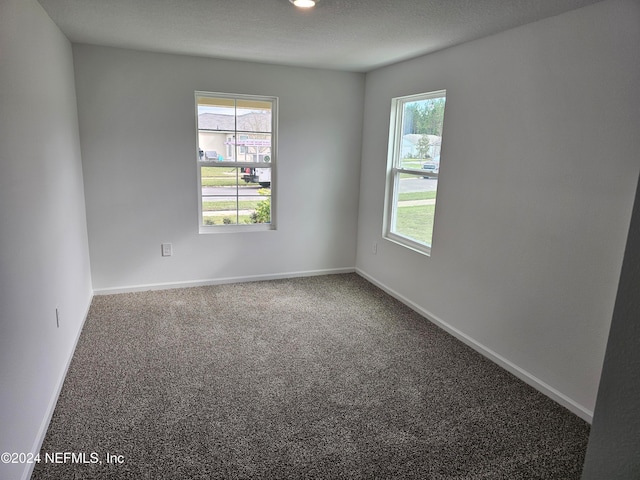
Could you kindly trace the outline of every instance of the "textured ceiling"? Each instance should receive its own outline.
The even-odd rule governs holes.
[[[599,0],[321,0],[312,11],[301,11],[285,0],[38,0],[44,9],[72,42],[192,55],[354,71],[365,71],[478,38],[594,3]]]

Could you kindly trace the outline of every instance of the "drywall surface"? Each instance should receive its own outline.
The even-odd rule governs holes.
[[[640,324],[638,320],[640,316],[640,227],[640,183],[637,191],[620,280],[598,394],[593,423],[582,478],[586,480],[598,480],[602,479],[621,480],[640,477],[640,410],[637,405],[640,394]]]
[[[366,79],[357,264],[359,270],[511,366],[536,384],[564,399],[564,403],[588,420],[593,413],[639,169],[640,75],[637,46],[640,42],[637,1],[607,1],[447,50],[371,72]],[[382,239],[382,227],[390,109],[392,97],[446,89],[447,96],[432,254],[429,258]],[[373,253],[372,243],[377,242],[377,253]]]
[[[354,267],[355,259],[364,76],[360,74],[274,66],[81,45],[74,45],[74,55],[93,284],[97,292],[132,287],[249,278],[256,278],[298,272],[320,272]],[[194,91],[203,91],[275,96],[279,98],[279,140],[277,162],[277,230],[261,232],[198,234],[197,161]],[[173,243],[173,257],[162,257],[160,244]]]
[[[28,453],[38,449],[43,436],[92,295],[77,114],[71,46],[35,0],[3,0],[0,4],[0,388],[0,452]],[[0,466],[0,478],[15,479],[28,474],[29,464],[2,462]],[[59,328],[56,319],[56,307],[59,313]]]

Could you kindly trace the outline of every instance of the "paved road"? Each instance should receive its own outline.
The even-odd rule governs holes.
[[[408,192],[435,191],[437,186],[437,180],[434,179],[412,178],[402,179],[400,183],[400,192]],[[212,195],[235,197],[236,193],[235,187],[202,187],[202,196]],[[255,186],[244,186],[240,185],[238,193],[241,196],[259,196],[258,190],[263,187]],[[435,204],[435,198],[428,200],[401,201],[399,206],[429,205]],[[222,216],[227,215],[232,212],[202,212],[206,216]],[[249,211],[242,211],[241,214],[249,214]]]
[[[437,180],[433,179],[413,178],[407,178],[400,181],[400,192],[435,191],[437,186]],[[202,195],[216,195],[223,196],[227,195],[232,196],[236,195],[235,187],[202,187]],[[240,185],[238,194],[242,196],[259,196],[258,190],[264,187],[256,186],[246,186]]]
[[[435,191],[437,186],[437,179],[410,178],[405,178],[400,181],[400,193],[410,192],[431,191]]]
[[[435,205],[436,203],[436,199],[427,199],[423,200],[415,200],[403,201],[399,201],[398,204],[399,207],[406,206],[410,206],[431,205]]]

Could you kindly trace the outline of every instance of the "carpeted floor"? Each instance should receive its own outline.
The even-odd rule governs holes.
[[[589,433],[588,424],[509,374],[355,274],[347,274],[95,297],[45,440],[33,479],[385,479],[579,479]]]

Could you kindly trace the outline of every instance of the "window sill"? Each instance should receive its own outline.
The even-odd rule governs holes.
[[[384,239],[418,253],[425,256],[430,257],[431,255],[431,247],[411,240],[405,237],[392,233],[388,233],[383,236]]]
[[[219,225],[208,225],[199,227],[199,234],[212,234],[235,233],[262,232],[276,230],[275,225],[271,223],[267,224],[261,224]]]

